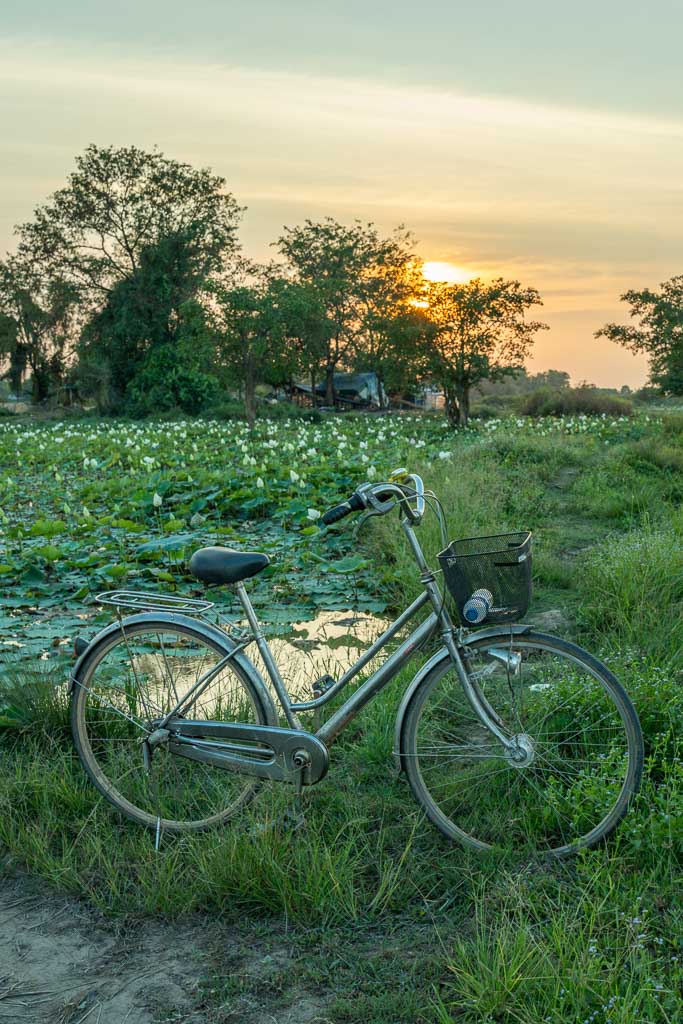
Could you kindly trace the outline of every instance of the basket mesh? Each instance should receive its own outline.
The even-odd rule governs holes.
[[[509,622],[519,619],[525,614],[531,600],[531,533],[525,531],[514,533],[454,541],[438,555],[446,585],[455,601],[462,621],[468,625],[475,624]],[[479,617],[475,619],[465,614],[465,607],[478,592],[484,592],[484,603],[479,605]]]

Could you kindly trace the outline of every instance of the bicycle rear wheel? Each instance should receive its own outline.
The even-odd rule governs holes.
[[[432,822],[447,836],[481,852],[497,848],[564,857],[601,842],[616,828],[639,786],[643,762],[642,736],[636,712],[619,682],[599,660],[577,646],[554,637],[531,633],[470,641],[465,648],[468,673],[499,718],[504,733],[515,740],[515,751],[509,754],[476,716],[449,658],[436,666],[414,693],[403,720],[400,757],[414,793]]]
[[[148,619],[143,622],[125,624],[104,638],[85,659],[74,684],[71,713],[73,740],[86,771],[95,786],[125,816],[145,826],[173,832],[199,831],[225,822],[253,798],[261,783],[251,777],[174,755],[163,742],[150,751],[145,742],[160,719],[188,695],[193,686],[230,652],[230,646],[198,627]],[[240,666],[230,660],[196,695],[188,697],[182,713],[185,718],[261,724],[269,724],[269,711],[260,692]]]

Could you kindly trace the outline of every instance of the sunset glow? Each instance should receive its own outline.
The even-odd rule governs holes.
[[[633,288],[654,287],[680,272],[683,225],[683,113],[679,51],[683,6],[670,4],[667,33],[637,17],[614,17],[609,5],[576,4],[561,15],[562,31],[547,33],[540,0],[495,5],[498,31],[491,37],[488,7],[431,5],[435,16],[416,19],[412,4],[391,3],[392,46],[378,60],[387,25],[385,5],[290,3],[198,4],[212,15],[195,19],[188,34],[186,6],[174,0],[122,5],[135,13],[130,21],[111,6],[68,0],[52,5],[5,5],[0,52],[0,90],[6,122],[0,144],[0,256],[17,245],[13,230],[66,181],[86,144],[157,147],[168,156],[221,175],[245,212],[238,235],[246,258],[268,263],[283,226],[332,217],[344,224],[373,222],[384,236],[401,224],[413,233],[426,281],[457,284],[500,277],[539,289],[543,302],[542,318],[551,328],[538,338],[527,364],[533,372],[557,367],[602,386],[643,386],[648,358],[593,335],[605,323],[626,318],[620,295]],[[580,9],[597,29],[586,35]],[[646,38],[656,58],[644,59]]]
[[[456,284],[464,284],[471,280],[475,275],[469,271],[467,269],[446,261],[428,261],[423,264],[422,273],[426,280],[432,282],[442,282]]]

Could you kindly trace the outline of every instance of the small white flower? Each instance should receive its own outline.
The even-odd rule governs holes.
[[[377,474],[375,467],[371,465],[367,470],[367,477],[369,480],[373,480]]]
[[[264,487],[264,483],[263,479],[259,476],[256,480],[256,487],[258,488],[262,488]]]
[[[321,514],[318,510],[311,508],[307,509],[307,518],[314,521],[320,518]]]
[[[439,451],[438,456],[439,459],[443,460],[450,459],[452,454],[451,452],[447,451]]]
[[[292,483],[296,483],[300,478],[298,473],[294,470],[290,470],[290,479]]]
[[[162,496],[155,492],[153,496],[152,503],[155,508],[159,508],[163,505],[163,500]]]
[[[195,528],[201,525],[204,521],[204,517],[197,511],[190,519],[189,523],[191,527]]]

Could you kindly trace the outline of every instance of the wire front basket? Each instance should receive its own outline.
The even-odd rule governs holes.
[[[530,603],[532,587],[531,578],[531,532],[525,531],[514,533],[453,541],[438,556],[446,585],[456,603],[460,617],[465,625],[480,625],[486,623],[512,622],[523,617]]]

